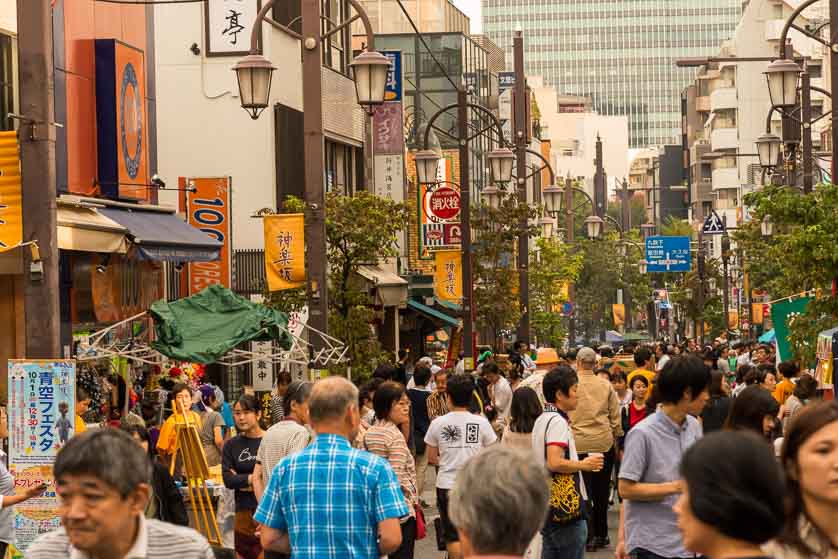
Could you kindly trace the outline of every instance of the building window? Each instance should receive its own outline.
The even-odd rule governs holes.
[[[5,131],[14,130],[13,122],[5,116],[15,112],[15,101],[16,79],[15,75],[16,45],[16,39],[8,35],[0,34],[0,114],[4,118],[0,118],[0,130]]]
[[[326,163],[326,188],[327,192],[335,191],[345,195],[350,195],[359,190],[363,190],[364,178],[364,168],[363,149],[327,139],[325,143]]]
[[[350,32],[351,26],[346,26],[345,28],[326,39],[322,45],[322,57],[324,65],[343,74],[348,75],[349,67],[349,57],[351,53]],[[347,0],[322,0],[322,13],[321,30],[324,35],[347,20],[350,16],[349,4]]]

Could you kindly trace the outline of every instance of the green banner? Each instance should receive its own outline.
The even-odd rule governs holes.
[[[777,352],[779,361],[783,361],[791,359],[792,355],[791,347],[788,340],[789,330],[789,321],[792,315],[803,313],[811,299],[810,297],[803,297],[771,304],[771,317],[775,330],[777,346]],[[813,344],[817,341],[813,339]]]

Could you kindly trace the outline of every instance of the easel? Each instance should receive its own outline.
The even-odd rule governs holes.
[[[197,425],[191,421],[190,416],[180,403],[173,402],[181,408],[181,414],[184,419],[184,423],[176,423],[176,440],[170,468],[170,472],[173,476],[179,453],[183,460],[183,468],[190,500],[194,509],[196,527],[207,539],[211,545],[222,546],[222,539],[206,482],[209,477],[209,469],[204,451],[200,441]]]

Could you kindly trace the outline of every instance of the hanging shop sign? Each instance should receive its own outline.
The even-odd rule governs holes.
[[[375,155],[374,159],[375,171],[375,194],[380,197],[386,198],[398,202],[404,202],[404,156],[400,154],[398,155]]]
[[[190,188],[186,197],[187,222],[222,244],[219,261],[188,263],[188,291],[190,295],[195,294],[212,284],[220,284],[228,288],[232,288],[231,243],[231,180],[228,176],[218,178],[201,178],[179,179],[180,188]]]
[[[435,279],[434,286],[435,294],[439,299],[461,305],[463,296],[462,271],[462,254],[460,250],[448,250],[435,252]]]
[[[22,241],[22,198],[19,145],[16,131],[0,132],[0,253],[10,250],[18,246]]]
[[[274,291],[303,287],[305,283],[305,267],[304,214],[279,214],[264,216],[264,234],[266,277],[269,290]]]
[[[385,102],[375,108],[373,115],[373,143],[375,155],[402,155],[404,151],[403,111],[401,102]]]
[[[384,50],[380,52],[390,60],[391,64],[388,70],[385,86],[385,91],[384,102],[401,102],[403,97],[403,83],[402,60],[402,51]]]
[[[205,0],[205,19],[206,53],[208,57],[219,56],[235,56],[249,54],[251,33],[261,7],[261,0]]]
[[[113,39],[97,39],[95,43],[96,63],[96,103],[97,109],[98,175],[100,191],[107,197],[135,200],[150,200],[148,165],[148,142],[149,134],[146,107],[146,78],[143,51]]]
[[[427,259],[433,258],[433,253],[445,250],[459,250],[461,244],[462,230],[460,219],[460,212],[461,196],[458,186],[449,182],[443,182],[436,184],[424,184],[419,187],[420,226],[419,237],[420,242],[419,251],[420,257]],[[440,175],[444,174],[446,181],[450,181],[450,159],[445,157],[440,160]]]
[[[9,373],[8,392],[9,470],[15,480],[15,488],[18,492],[41,485],[48,486],[43,495],[18,504],[14,508],[14,545],[11,550],[11,557],[23,557],[24,552],[39,535],[61,528],[52,467],[57,453],[73,435],[75,412],[75,362],[71,360],[59,361],[40,361],[10,360],[8,366]]]

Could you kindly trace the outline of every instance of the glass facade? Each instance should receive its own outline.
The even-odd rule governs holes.
[[[628,115],[630,147],[641,147],[679,142],[681,131],[680,92],[693,81],[695,69],[675,67],[675,61],[680,58],[716,55],[723,41],[731,37],[741,15],[742,0],[483,0],[483,32],[505,50],[507,63],[511,65],[513,32],[518,25],[524,32],[526,74],[543,76],[545,84],[556,88],[559,93],[588,96],[593,100],[593,109],[602,115]]]

